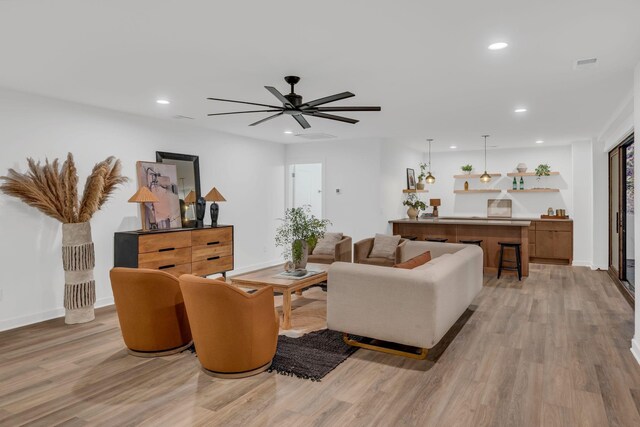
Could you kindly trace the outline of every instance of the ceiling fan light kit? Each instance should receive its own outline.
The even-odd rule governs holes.
[[[323,105],[355,96],[352,92],[345,92],[317,99],[309,102],[303,103],[303,99],[301,95],[295,93],[294,87],[301,79],[297,76],[285,76],[286,83],[290,85],[291,92],[285,96],[272,86],[265,86],[265,88],[281,102],[283,106],[277,106],[273,105],[217,98],[206,98],[210,100],[235,103],[265,107],[269,109],[216,113],[208,114],[208,116],[212,116],[255,113],[276,113],[248,125],[255,126],[280,116],[285,115],[291,115],[303,129],[309,129],[311,126],[304,116],[310,116],[353,124],[357,123],[358,120],[342,116],[326,113],[335,112],[351,112],[374,111],[381,111],[381,107],[377,106],[354,106],[332,107],[323,107]]]

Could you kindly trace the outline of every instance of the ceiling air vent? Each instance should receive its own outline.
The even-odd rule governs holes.
[[[575,70],[582,69],[588,69],[595,68],[597,65],[597,58],[589,58],[585,59],[575,60],[573,67]]]
[[[192,117],[181,115],[174,115],[173,117],[174,119],[183,120],[183,119],[194,120],[194,118]]]
[[[325,133],[299,133],[301,134],[297,134],[294,136],[310,140],[316,140],[329,139],[336,138],[336,136],[334,135],[329,134]]]

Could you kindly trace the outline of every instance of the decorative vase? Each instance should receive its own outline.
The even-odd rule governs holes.
[[[302,269],[306,267],[308,260],[308,245],[307,241],[300,239],[296,239],[292,244],[292,256],[294,265],[296,269]]]
[[[91,227],[89,222],[81,223],[67,223],[62,225],[62,258],[65,275],[65,290],[64,294],[65,324],[85,323],[94,320],[94,306],[96,298],[93,270],[95,266],[95,253],[91,233]]]
[[[425,184],[423,180],[420,180],[417,184],[416,188],[418,189],[416,190],[424,190],[425,188]]]
[[[407,210],[407,214],[409,218],[413,220],[417,219],[418,215],[418,210],[412,207],[411,207]]]
[[[468,181],[465,181],[464,186],[464,190],[467,191],[469,190],[469,185]]]
[[[516,168],[519,173],[525,173],[527,171],[527,167],[526,164],[522,163],[519,163]]]

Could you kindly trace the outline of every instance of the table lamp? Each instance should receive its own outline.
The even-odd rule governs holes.
[[[190,205],[195,204],[196,200],[196,194],[194,190],[191,190],[187,195],[184,200],[184,202],[186,205]]]
[[[141,186],[138,190],[127,202],[134,203],[139,203],[140,205],[142,228],[143,231],[147,231],[144,204],[147,203],[154,203],[160,200],[151,192],[147,186]],[[154,220],[155,218],[155,210],[152,204],[152,209],[154,213]]]
[[[438,217],[438,206],[442,205],[441,204],[441,200],[439,199],[430,199],[430,206],[434,207],[433,208],[433,217]]]
[[[219,214],[219,207],[217,202],[222,202],[227,201],[218,190],[214,187],[204,197],[205,201],[213,202],[210,208],[211,220],[211,226],[216,228]]]

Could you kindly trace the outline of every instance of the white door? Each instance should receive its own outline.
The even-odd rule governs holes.
[[[312,214],[318,218],[322,219],[322,190],[322,163],[306,163],[302,164],[292,164],[289,168],[290,178],[289,193],[290,207],[300,207],[305,205],[309,206]]]

